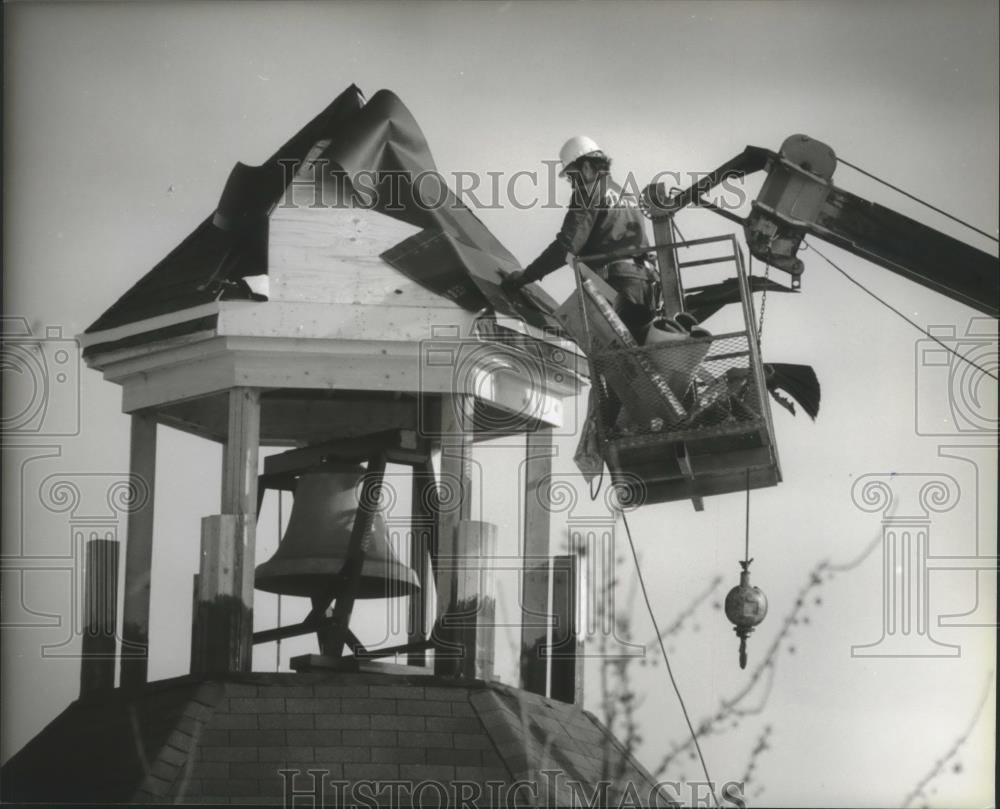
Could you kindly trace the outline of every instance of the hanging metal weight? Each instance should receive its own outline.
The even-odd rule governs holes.
[[[747,663],[746,640],[755,627],[763,621],[767,613],[767,598],[759,588],[750,584],[749,566],[753,559],[739,562],[742,569],[739,585],[731,589],[725,598],[725,613],[730,622],[734,624],[734,631],[740,639],[739,658],[740,668],[744,669]]]

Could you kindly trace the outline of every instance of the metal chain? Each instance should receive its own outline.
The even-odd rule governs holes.
[[[653,202],[651,189],[655,186],[650,185],[642,189],[637,199],[639,209],[646,218],[651,220],[659,216],[664,216],[663,208]],[[667,190],[668,200],[671,199],[681,193],[683,189],[677,186],[672,186]]]
[[[758,321],[757,334],[757,342],[759,347],[761,343],[764,323],[764,314],[766,306],[767,296],[767,281],[769,277],[770,264],[765,262],[764,284]],[[752,312],[754,310],[753,299],[753,288],[752,284],[753,274],[753,255],[751,252],[748,257],[750,297],[750,307]]]
[[[769,277],[770,264],[765,262],[764,286],[761,301],[761,306],[759,314],[759,319],[757,337],[759,346],[762,339],[764,324],[764,318],[768,292],[767,285]]]

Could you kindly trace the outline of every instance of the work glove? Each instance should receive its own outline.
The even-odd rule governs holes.
[[[523,270],[516,270],[504,276],[500,285],[503,290],[509,293],[513,293],[531,282],[524,278],[525,274]]]

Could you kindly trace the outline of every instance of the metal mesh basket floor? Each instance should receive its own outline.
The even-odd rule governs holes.
[[[748,334],[740,332],[708,337],[694,337],[651,330],[645,346],[603,352],[593,358],[606,441],[653,436],[678,440],[746,432],[758,428],[765,418],[763,400],[752,368]]]

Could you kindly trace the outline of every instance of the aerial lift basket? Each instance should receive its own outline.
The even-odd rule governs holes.
[[[775,485],[781,478],[752,305],[742,254],[732,235],[674,244],[679,251],[709,250],[716,255],[678,262],[679,270],[688,275],[705,266],[731,264],[738,280],[743,328],[715,335],[696,328],[695,335],[651,326],[643,346],[636,343],[600,290],[600,283],[584,265],[577,263],[578,291],[560,310],[561,321],[588,353],[596,402],[598,443],[620,498],[637,505],[691,498],[699,511],[705,496]]]

